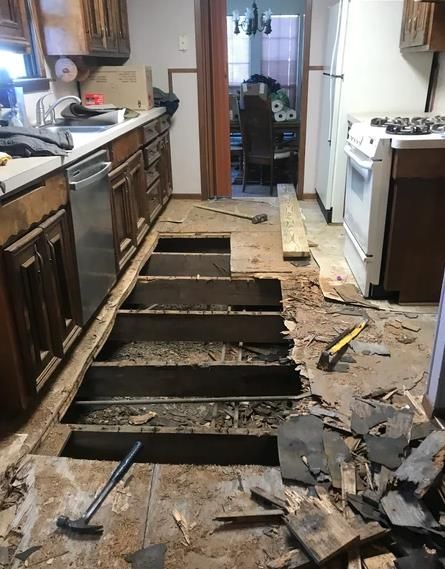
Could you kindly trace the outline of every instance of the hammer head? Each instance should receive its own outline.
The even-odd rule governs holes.
[[[252,217],[252,222],[253,224],[257,224],[265,222],[269,219],[268,218],[267,214],[259,214]]]
[[[103,532],[103,526],[99,525],[89,525],[84,518],[80,518],[77,520],[72,520],[66,516],[59,516],[56,522],[57,527],[62,530],[80,534],[97,535],[101,535]]]

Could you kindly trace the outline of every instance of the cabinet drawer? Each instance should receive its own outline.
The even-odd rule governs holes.
[[[160,132],[159,121],[155,120],[143,127],[143,140],[144,144],[147,144],[154,140],[159,134]]]
[[[145,169],[146,181],[146,188],[149,189],[160,177],[160,161],[158,160],[150,166],[146,171]]]
[[[170,127],[170,120],[169,116],[165,115],[160,118],[160,132],[162,133],[169,129]]]
[[[144,156],[145,168],[147,169],[157,161],[161,157],[159,146],[159,142],[160,141],[156,140],[144,149]]]
[[[160,181],[157,181],[147,192],[147,199],[150,215],[150,221],[152,224],[162,207],[162,201],[161,188]]]
[[[140,129],[135,129],[117,139],[111,143],[111,155],[113,167],[116,167],[125,161],[139,150],[141,143],[141,133]]]

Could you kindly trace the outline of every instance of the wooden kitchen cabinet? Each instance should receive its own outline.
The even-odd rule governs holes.
[[[83,56],[128,58],[130,51],[129,32],[126,0],[73,0],[63,3],[63,26],[60,25],[60,0],[39,0],[42,30],[45,40],[45,49],[47,55]]]
[[[135,210],[133,205],[134,199],[134,195],[131,187],[129,183],[127,165],[126,163],[110,174],[110,195],[112,212],[113,232],[115,246],[116,266],[118,271],[122,270],[135,252],[137,240],[136,217]]]
[[[18,240],[4,250],[5,268],[5,282],[9,284],[10,303],[14,314],[17,334],[18,348],[21,356],[26,382],[31,392],[38,390],[42,386],[71,345],[80,332],[80,295],[75,262],[75,253],[72,243],[67,212],[63,209]]]
[[[136,240],[138,246],[147,233],[149,227],[148,223],[150,218],[148,210],[145,188],[145,176],[143,155],[141,151],[138,151],[127,163],[128,175],[127,173],[130,190],[130,195],[134,196],[136,232]]]
[[[405,0],[402,21],[400,44],[401,50],[420,51],[445,51],[445,4],[429,2],[421,2],[414,0]]]
[[[30,47],[29,29],[28,18],[25,4],[25,0],[0,0],[0,48],[23,51]]]
[[[170,139],[168,131],[161,137],[160,148],[160,152],[161,156],[160,161],[161,190],[162,200],[163,205],[167,203],[173,191],[171,161],[171,156]]]

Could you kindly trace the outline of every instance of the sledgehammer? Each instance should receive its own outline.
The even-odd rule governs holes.
[[[267,214],[258,214],[254,216],[222,210],[199,205],[195,205],[195,207],[201,209],[218,213],[231,216],[245,219],[249,219],[253,224],[256,224],[266,222],[268,218]]]
[[[85,513],[78,520],[72,520],[66,516],[62,516],[58,517],[56,524],[59,529],[78,534],[101,535],[103,532],[103,525],[88,525],[91,519],[99,509],[107,497],[115,487],[122,479],[135,461],[136,456],[143,446],[139,440],[134,445],[132,449],[116,468],[111,475],[108,481],[104,487],[94,500]]]

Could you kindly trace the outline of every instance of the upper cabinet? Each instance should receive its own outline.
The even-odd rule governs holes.
[[[401,50],[420,51],[445,51],[445,4],[432,2],[411,0],[404,0],[404,8],[400,44]]]
[[[5,49],[15,49],[23,51],[30,47],[29,29],[25,4],[25,0],[0,0],[0,48]]]
[[[39,0],[43,33],[45,41],[46,55],[85,56],[127,58],[130,54],[129,32],[126,0],[72,0],[68,2],[62,2],[58,0]]]

